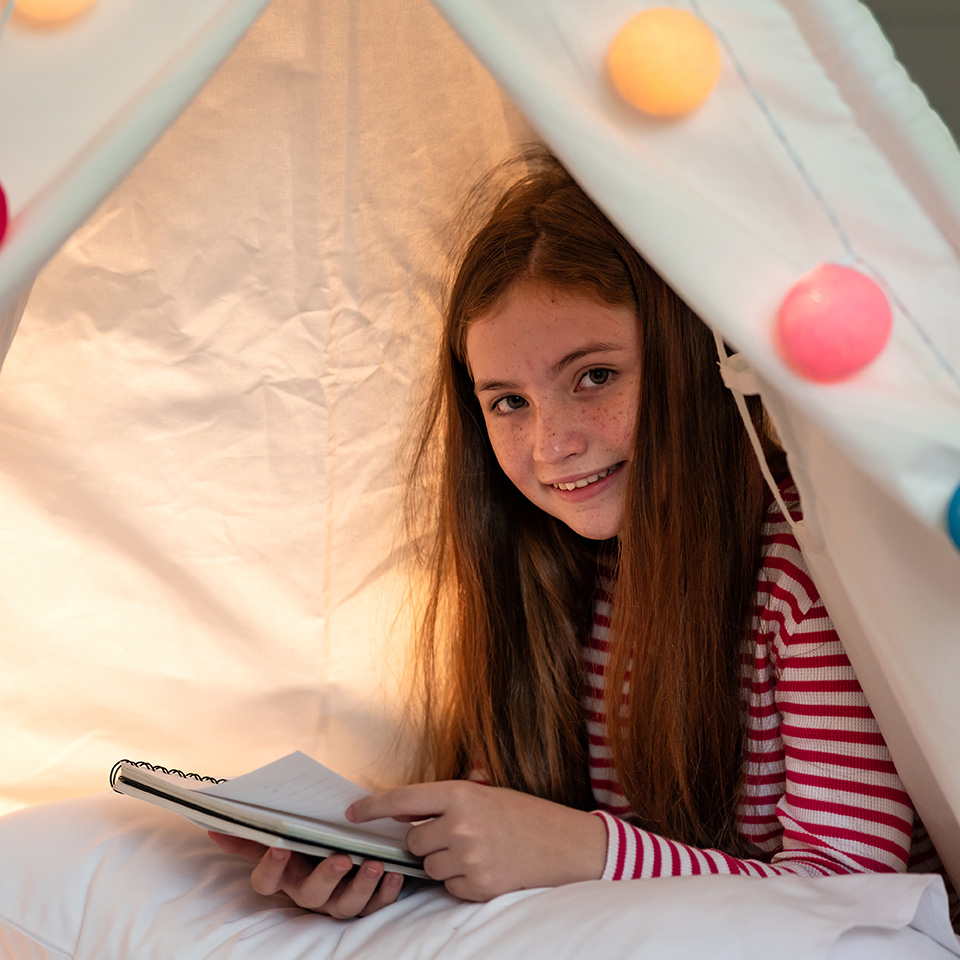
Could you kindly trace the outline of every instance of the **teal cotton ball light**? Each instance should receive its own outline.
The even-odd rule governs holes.
[[[960,549],[960,486],[958,486],[948,506],[947,515],[947,519],[948,531],[955,545]]]

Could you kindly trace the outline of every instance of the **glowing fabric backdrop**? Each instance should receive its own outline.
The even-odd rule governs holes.
[[[359,777],[392,746],[397,710],[387,700],[398,666],[388,640],[398,604],[390,554],[400,491],[395,459],[412,389],[423,383],[448,219],[469,183],[531,134],[494,83],[430,6],[418,0],[392,6],[285,0],[273,4],[179,121],[59,253],[39,277],[0,380],[0,621],[2,625],[0,809],[103,788],[112,762],[125,755],[226,776],[300,747]],[[11,21],[1,43],[67,42],[69,34],[30,35]],[[92,13],[134,13],[119,0],[101,0]],[[13,232],[0,258],[20,252]]]

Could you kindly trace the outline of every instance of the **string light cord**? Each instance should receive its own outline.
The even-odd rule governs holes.
[[[879,283],[890,300],[911,326],[955,385],[960,389],[960,374],[940,349],[919,320],[912,314],[881,272],[857,253],[836,212],[831,205],[759,90],[755,85],[726,35],[704,16],[699,0],[688,0],[693,12],[708,24],[729,57],[745,87],[758,107],[770,130],[783,147],[786,154],[829,223],[845,251],[849,264],[858,266]]]

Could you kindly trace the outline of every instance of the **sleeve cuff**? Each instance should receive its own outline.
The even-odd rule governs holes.
[[[622,860],[619,825],[616,818],[602,810],[595,810],[590,812],[604,821],[607,833],[607,844],[605,864],[600,880],[617,880],[622,878]]]

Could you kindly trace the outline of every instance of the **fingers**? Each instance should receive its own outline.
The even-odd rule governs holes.
[[[398,873],[386,873],[383,877],[375,892],[359,915],[366,916],[396,901],[403,887],[403,875]]]
[[[300,907],[341,919],[369,914],[395,901],[402,888],[402,876],[392,873],[385,876],[383,864],[375,861],[366,861],[349,877],[353,865],[345,855],[335,855],[327,858],[315,866],[304,858],[285,850],[270,849],[262,858],[251,875],[251,883],[255,891],[263,895],[285,893]]]
[[[383,864],[377,862],[367,861],[362,864],[352,878],[329,896],[321,907],[308,906],[308,909],[321,909],[325,913],[333,917],[343,919],[356,916],[363,912],[375,894],[384,872]],[[300,903],[302,907],[308,903]]]
[[[432,819],[411,827],[406,833],[406,844],[409,851],[416,856],[423,858],[449,847],[452,839],[445,822],[440,819]]]
[[[351,860],[342,854],[329,857],[316,864],[287,850],[271,848],[263,856],[251,875],[251,883],[255,891],[263,895],[271,895],[281,892],[285,893],[298,904],[308,909],[316,909],[324,904],[338,884],[352,868]]]
[[[264,854],[268,848],[262,844],[230,835],[208,831],[208,836],[225,852],[243,857],[250,860],[259,860]]]
[[[387,817],[408,821],[440,816],[464,789],[477,789],[468,781],[440,781],[401,786],[358,800],[345,811],[347,819],[357,823]]]
[[[423,818],[437,815],[440,798],[434,788],[437,784],[417,784],[398,787],[357,801],[348,808],[345,814],[348,820],[359,823],[386,817]]]
[[[364,864],[351,879],[347,880],[352,864],[345,869],[339,858],[329,858],[320,864],[300,882],[285,886],[285,891],[298,906],[338,918],[344,918],[355,915],[362,909],[373,892],[383,869],[379,864]],[[358,891],[366,891],[366,896],[359,895]]]
[[[251,884],[254,890],[262,895],[268,896],[281,892],[283,879],[288,863],[291,859],[291,852],[275,848],[270,848],[264,854],[251,874]]]

